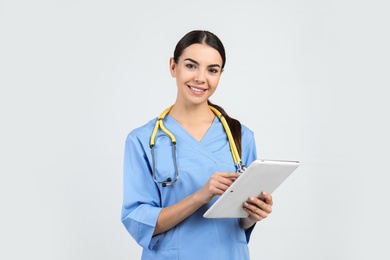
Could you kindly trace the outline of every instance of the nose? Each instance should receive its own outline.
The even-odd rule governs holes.
[[[204,83],[205,79],[205,73],[202,71],[198,70],[196,74],[195,73],[194,81],[197,83]]]

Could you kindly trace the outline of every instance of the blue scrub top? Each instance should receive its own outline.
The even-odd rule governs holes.
[[[216,200],[217,196],[209,203],[204,205],[186,219],[173,228],[163,233],[153,236],[154,229],[161,209],[167,206],[174,204],[197,191],[207,182],[212,174],[217,171],[236,171],[229,144],[225,131],[219,119],[215,118],[210,128],[200,142],[194,138],[171,116],[167,115],[164,120],[164,125],[175,135],[177,143],[177,160],[179,172],[179,180],[172,186],[163,187],[153,181],[151,168],[152,164],[151,151],[149,142],[156,120],[152,120],[147,124],[132,131],[127,137],[125,145],[124,166],[122,222],[131,235],[143,249],[142,259],[187,259],[225,259],[238,260],[249,259],[248,243],[252,228],[245,230],[240,226],[240,219],[209,219],[203,218],[203,214]],[[159,181],[165,180],[169,177],[173,180],[175,176],[171,139],[160,129],[157,134],[155,143],[156,177]],[[255,141],[253,132],[242,124],[242,160],[245,165],[249,165],[257,158]]]

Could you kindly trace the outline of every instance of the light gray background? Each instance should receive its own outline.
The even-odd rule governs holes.
[[[72,1],[0,1],[0,114],[1,126],[0,165],[1,219],[0,223],[1,259],[140,259],[141,249],[125,230],[120,221],[122,197],[122,162],[124,141],[128,132],[154,117],[175,100],[176,86],[168,71],[168,62],[177,41],[191,29],[206,29],[218,34],[227,48],[227,65],[218,90],[212,100],[255,131],[259,158],[301,160],[301,166],[274,194],[274,213],[255,228],[250,245],[252,259],[389,259],[388,243],[389,239],[388,185],[389,111],[388,96],[390,63],[389,6],[386,1],[352,1],[342,0],[320,1],[96,1],[89,0]]]

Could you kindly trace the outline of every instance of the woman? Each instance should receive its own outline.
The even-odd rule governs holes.
[[[215,91],[224,68],[226,59],[223,45],[217,36],[207,31],[191,31],[178,42],[174,52],[174,57],[170,59],[170,73],[176,80],[178,90],[176,101],[161,121],[176,139],[176,155],[172,153],[173,145],[170,136],[160,129],[156,133],[155,138],[151,138],[156,122],[156,118],[143,126],[132,131],[126,139],[124,164],[124,200],[122,212],[122,222],[131,235],[143,248],[142,259],[249,259],[248,243],[251,232],[256,222],[265,218],[272,210],[272,198],[270,194],[263,194],[264,199],[260,200],[254,196],[243,202],[243,208],[250,216],[243,219],[207,219],[202,216],[216,199],[216,195],[221,195],[234,181],[238,176],[232,156],[227,136],[220,120],[210,108],[211,106],[222,112],[227,121],[244,164],[248,165],[256,159],[256,150],[253,132],[228,116],[222,108],[211,103],[209,99]],[[156,141],[151,144],[151,139]],[[176,181],[177,173],[179,177]]]

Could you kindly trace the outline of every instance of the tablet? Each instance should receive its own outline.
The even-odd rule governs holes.
[[[208,218],[243,218],[248,217],[249,214],[243,210],[242,205],[250,196],[256,196],[261,197],[261,192],[265,192],[272,194],[277,187],[299,166],[299,161],[288,161],[264,160],[258,159],[253,162],[232,184],[216,201],[204,214],[203,217]]]

